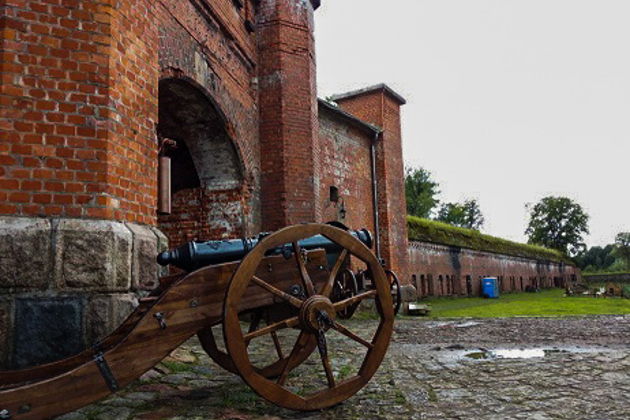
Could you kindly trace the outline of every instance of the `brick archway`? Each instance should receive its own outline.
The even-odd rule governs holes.
[[[158,136],[175,140],[176,146],[167,150],[166,155],[171,157],[172,165],[171,185],[172,191],[172,211],[170,215],[159,215],[159,228],[168,236],[171,245],[175,246],[194,239],[214,239],[241,236],[246,230],[244,224],[246,209],[244,197],[244,167],[223,116],[201,88],[181,78],[166,78],[159,83],[159,113]]]

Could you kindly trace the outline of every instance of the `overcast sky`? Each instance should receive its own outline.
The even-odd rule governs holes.
[[[588,246],[612,243],[617,232],[630,229],[630,193],[627,186],[630,153],[630,0],[324,0],[316,13],[316,27],[319,97],[385,82],[409,101],[403,109],[403,142],[405,163],[429,169],[440,184],[443,201],[457,201],[477,197],[486,219],[483,232],[523,242],[528,216],[524,206],[548,195],[563,195],[578,201],[591,216]]]

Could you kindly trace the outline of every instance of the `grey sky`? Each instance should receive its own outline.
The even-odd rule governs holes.
[[[591,215],[589,245],[612,243],[617,232],[630,229],[630,195],[626,189],[630,150],[630,0],[324,0],[316,15],[319,96],[325,96],[381,82],[386,82],[409,100],[403,111],[404,160],[409,164],[428,168],[442,187],[442,200],[451,201],[478,198],[486,219],[485,233],[525,242],[524,230],[528,219],[524,205],[551,194],[572,197]]]

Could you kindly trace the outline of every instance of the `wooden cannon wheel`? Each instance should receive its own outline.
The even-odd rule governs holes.
[[[333,301],[338,301],[357,295],[359,291],[356,277],[352,270],[346,267],[336,278],[334,284],[332,298]],[[337,312],[337,316],[342,319],[350,319],[357,308],[360,302],[359,302]]]
[[[220,349],[211,326],[209,326],[198,332],[198,338],[204,350],[211,358],[216,363],[224,369],[235,374],[239,374],[237,369],[229,354]],[[255,367],[255,370],[261,375],[268,378],[278,377],[281,373],[287,359],[288,355],[284,355],[281,349],[278,337],[273,332],[271,335],[279,359],[273,361],[268,365],[262,368]],[[259,323],[264,319],[268,326],[271,324],[268,313],[274,308],[264,308],[253,312],[248,331],[252,332],[258,329]],[[300,364],[309,357],[316,347],[315,341],[311,340],[302,348],[300,352],[291,362],[292,368]]]
[[[394,315],[397,315],[400,309],[402,303],[401,288],[400,282],[397,276],[392,270],[386,269],[385,273],[388,279],[392,293],[395,297],[393,304],[394,308]]]
[[[256,393],[277,405],[290,409],[307,411],[330,407],[347,399],[360,390],[376,372],[385,355],[392,333],[394,317],[390,285],[377,259],[365,245],[345,231],[329,225],[315,224],[303,224],[282,229],[262,240],[243,260],[234,274],[228,287],[224,304],[224,316],[223,325],[226,348],[238,373]],[[341,252],[326,281],[317,292],[302,259],[295,257],[307,295],[304,299],[293,297],[257,277],[255,273],[267,250],[288,243],[293,244],[294,255],[301,255],[298,240],[321,234],[341,247]],[[255,284],[292,305],[299,311],[299,315],[287,318],[250,333],[242,331],[238,315],[243,303],[242,297],[250,284]],[[248,350],[249,342],[258,337],[288,328],[299,329],[299,335],[289,355],[284,361],[278,378],[271,379],[260,373],[252,364]],[[373,276],[373,289],[335,303],[329,299],[338,273],[349,254],[367,265]],[[289,373],[303,355],[303,350],[314,342],[317,346],[326,378],[326,384],[316,391],[301,395],[291,389],[287,382]],[[332,330],[367,350],[356,375],[340,380],[334,374],[328,352],[326,334]],[[374,298],[379,315],[379,325],[371,341],[366,340],[335,320],[337,312],[367,298]]]

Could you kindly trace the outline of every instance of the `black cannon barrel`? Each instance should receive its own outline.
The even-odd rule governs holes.
[[[193,241],[174,249],[159,254],[157,260],[158,264],[165,266],[170,264],[189,272],[206,266],[241,260],[241,259],[269,233],[264,233],[255,237],[231,240],[213,241]],[[309,250],[324,248],[328,255],[341,252],[341,247],[322,235],[316,235],[297,242],[301,248]],[[372,247],[372,234],[366,229],[347,231],[370,248]],[[266,255],[280,255],[291,256],[293,251],[290,243],[268,250]]]

